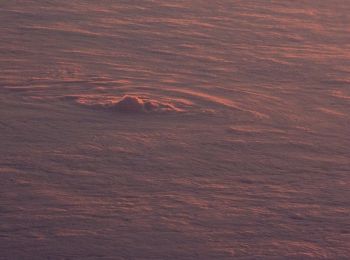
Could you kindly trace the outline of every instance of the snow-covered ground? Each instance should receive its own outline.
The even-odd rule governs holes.
[[[311,258],[345,259],[350,257],[350,3],[346,0],[272,0],[268,1],[252,0],[142,0],[2,0],[0,7],[0,259],[250,259]]]

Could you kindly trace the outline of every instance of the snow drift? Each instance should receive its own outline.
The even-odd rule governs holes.
[[[164,112],[179,112],[183,111],[172,104],[151,99],[135,96],[130,95],[126,95],[121,98],[112,97],[90,96],[82,96],[74,97],[75,101],[79,104],[85,106],[97,108],[109,109],[123,113],[141,113]]]

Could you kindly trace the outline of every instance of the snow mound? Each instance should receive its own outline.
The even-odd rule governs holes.
[[[142,98],[135,96],[131,96],[127,95],[117,102],[118,103],[113,104],[113,108],[121,112],[128,112],[137,113],[142,112],[163,111],[171,111],[176,110],[176,108],[170,104],[162,103],[152,100],[143,100]]]
[[[181,112],[182,110],[169,103],[162,102],[146,98],[136,96],[126,95],[119,99],[108,97],[103,98],[99,97],[100,98],[94,97],[80,97],[76,99],[76,102],[81,105],[98,108],[108,108],[119,112],[128,113],[140,113],[163,112]]]

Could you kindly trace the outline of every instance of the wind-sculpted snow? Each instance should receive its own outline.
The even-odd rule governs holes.
[[[171,104],[157,101],[148,98],[144,98],[136,96],[125,95],[121,98],[109,97],[98,97],[88,96],[74,97],[77,103],[85,106],[99,108],[103,108],[120,112],[127,113],[140,113],[173,112],[181,112],[182,110],[178,108]]]
[[[113,108],[119,111],[124,112],[145,112],[166,111],[177,111],[177,109],[173,106],[169,104],[161,103],[156,101],[150,100],[144,100],[138,97],[130,96],[124,96],[123,98],[113,105]]]
[[[350,0],[40,0],[0,0],[0,259],[302,259],[350,259],[349,221],[350,211]]]

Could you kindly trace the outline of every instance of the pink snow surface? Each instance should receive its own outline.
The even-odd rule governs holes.
[[[350,259],[350,1],[346,0],[236,0],[11,0],[2,0],[0,7],[0,259],[268,259]]]

